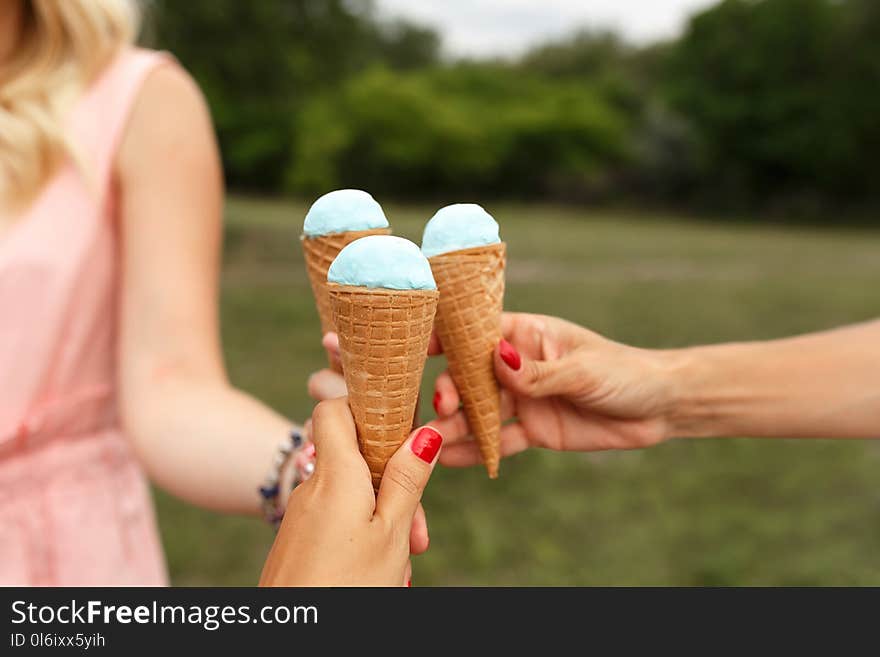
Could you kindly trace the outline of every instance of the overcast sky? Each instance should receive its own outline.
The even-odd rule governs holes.
[[[402,16],[437,27],[443,35],[446,52],[454,56],[474,56],[518,54],[535,44],[569,33],[578,27],[615,29],[631,42],[642,43],[674,36],[680,31],[688,15],[694,11],[716,3],[719,0],[378,0],[378,5],[386,16]]]

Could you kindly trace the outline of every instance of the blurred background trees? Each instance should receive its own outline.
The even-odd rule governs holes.
[[[666,77],[671,105],[691,123],[700,139],[704,159],[699,179],[721,198],[741,198],[752,201],[772,199],[819,197],[847,200],[864,198],[877,183],[877,153],[869,144],[877,144],[877,102],[880,97],[880,52],[877,48],[877,2],[814,0],[770,0],[751,2],[727,0],[713,10],[694,18],[682,40],[677,44]],[[867,119],[864,113],[870,106],[874,119]]]
[[[877,202],[880,192],[880,4],[873,0],[727,0],[692,18],[680,40],[637,48],[606,32],[576,32],[565,40],[540,46],[516,61],[448,61],[440,57],[441,37],[429,27],[379,20],[372,2],[337,0],[197,0],[175,3],[157,1],[154,34],[159,46],[172,50],[203,86],[214,114],[230,187],[241,190],[312,195],[339,186],[365,187],[387,196],[427,198],[469,195],[657,203],[709,207],[719,210],[781,209],[801,215],[822,208],[858,209]]]

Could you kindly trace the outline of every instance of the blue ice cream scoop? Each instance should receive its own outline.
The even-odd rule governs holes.
[[[428,257],[459,250],[500,243],[499,226],[492,216],[478,204],[468,203],[448,205],[438,210],[425,226],[422,242],[422,253]]]
[[[372,235],[355,240],[343,248],[329,267],[327,282],[343,285],[404,290],[426,289],[435,290],[436,286],[428,261],[416,244],[403,238],[387,235]]]
[[[389,223],[380,205],[367,191],[352,189],[343,189],[330,192],[317,199],[310,208],[305,218],[303,230],[306,237],[314,237],[331,234],[389,227]]]

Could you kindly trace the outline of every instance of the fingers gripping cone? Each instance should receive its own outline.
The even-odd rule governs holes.
[[[347,245],[332,264],[328,273],[328,298],[339,340],[340,351],[349,402],[355,422],[360,449],[369,468],[374,488],[377,493],[387,461],[410,435],[439,296],[428,262],[415,244],[400,238],[379,235],[364,238]]]
[[[362,237],[377,234],[390,234],[390,228],[379,228],[370,230],[352,231],[313,237],[304,236],[301,240],[303,249],[305,264],[320,320],[322,335],[336,330],[327,290],[327,275],[330,265],[342,249],[348,244]],[[330,364],[332,369],[338,369],[336,363],[331,360]]]
[[[501,318],[504,291],[505,249],[504,242],[431,256],[429,260],[440,295],[435,326],[448,363],[450,373],[458,388],[469,425],[479,447],[481,455],[490,478],[497,478],[500,459],[500,431],[501,427],[499,387],[494,373],[493,352],[501,337]]]

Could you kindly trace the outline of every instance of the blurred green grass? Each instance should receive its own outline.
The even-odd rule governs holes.
[[[642,452],[583,455],[532,451],[503,462],[501,479],[491,483],[480,470],[437,470],[424,499],[432,535],[431,550],[414,562],[415,585],[880,585],[880,442],[733,440],[676,441]],[[667,347],[726,340],[767,339],[868,319],[878,315],[879,233],[874,230],[776,227],[751,224],[696,222],[670,216],[640,216],[537,205],[492,204],[509,247],[507,309],[562,315],[618,340],[642,346]],[[222,296],[223,337],[231,376],[235,384],[300,421],[311,412],[304,379],[325,362],[298,241],[305,204],[233,197],[228,204]],[[159,517],[173,582],[178,585],[250,585],[256,582],[272,535],[258,520],[220,516],[190,507],[158,492]],[[386,206],[396,234],[416,240],[434,206]],[[432,377],[442,369],[442,360],[427,364],[424,398],[430,399]]]

